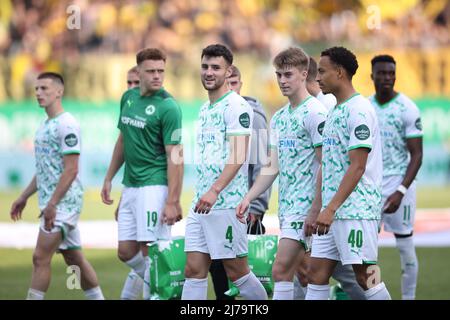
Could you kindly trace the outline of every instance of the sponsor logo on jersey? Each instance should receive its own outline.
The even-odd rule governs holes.
[[[320,123],[317,130],[319,131],[317,132],[321,135],[323,134],[323,130],[325,125],[325,121],[324,121]]]
[[[338,143],[337,139],[328,137],[329,138],[324,138],[323,141],[323,145],[325,146],[329,145],[327,146],[336,146],[340,144]]]
[[[370,129],[364,124],[357,126],[354,131],[354,133],[357,139],[361,140],[365,140],[369,138],[370,136]]]
[[[78,140],[75,134],[71,133],[67,135],[66,136],[64,139],[66,145],[70,147],[71,147],[75,146],[78,142]]]
[[[126,125],[129,125],[142,129],[145,127],[145,121],[142,121],[130,118],[131,117],[122,116],[121,118],[121,122]]]
[[[285,138],[287,139],[280,139],[279,142],[279,148],[296,148],[297,146],[297,139],[289,139]]]
[[[385,131],[381,130],[380,133],[381,137],[384,138],[393,138],[394,136],[394,132],[390,131]]]
[[[423,126],[422,128],[421,118],[418,118],[415,122],[415,126],[418,130],[422,130]]]
[[[50,154],[50,147],[42,146],[38,146],[38,144],[35,148],[35,152],[38,154],[46,154],[46,155]]]
[[[245,128],[249,128],[250,124],[250,117],[248,113],[244,113],[239,116],[239,121],[241,125]]]
[[[214,132],[202,132],[204,133],[199,133],[198,136],[197,140],[203,142],[212,142],[216,141],[216,136]]]
[[[148,115],[152,115],[155,111],[155,106],[153,105],[148,105],[145,110],[145,113]]]

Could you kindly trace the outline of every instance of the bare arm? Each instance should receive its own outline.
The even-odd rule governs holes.
[[[250,207],[250,203],[255,199],[259,197],[259,195],[265,192],[272,185],[279,173],[278,152],[274,147],[269,150],[269,164],[262,167],[260,173],[257,177],[255,181],[250,189],[236,209],[236,214],[238,218],[241,222],[245,223],[244,215]]]
[[[277,150],[275,148],[271,148],[269,152],[269,157],[270,161],[269,165],[262,167],[260,173],[256,179],[252,187],[245,196],[250,202],[257,198],[271,186],[275,180],[279,173],[278,154]]]
[[[164,223],[171,225],[182,218],[182,212],[180,203],[180,199],[183,181],[184,168],[183,149],[182,144],[177,145],[166,145],[165,148],[167,156],[167,167],[168,189],[168,194],[163,214]]]
[[[311,236],[313,232],[313,225],[316,221],[317,217],[321,210],[322,206],[322,195],[321,191],[322,185],[322,167],[321,163],[322,155],[322,147],[316,147],[315,150],[315,155],[320,164],[317,170],[315,194],[310,210],[306,219],[305,220],[305,224],[304,231],[306,236]]]
[[[219,194],[234,178],[246,160],[250,136],[230,136],[230,156],[221,174],[211,187],[199,200],[195,207],[194,211],[200,213],[209,213],[209,211],[216,201]]]
[[[45,222],[44,228],[47,230],[51,230],[53,226],[56,215],[56,206],[64,196],[69,189],[72,183],[76,179],[78,171],[79,154],[68,154],[63,156],[64,168],[57,185],[55,190],[52,195],[47,205],[42,212]]]
[[[423,154],[422,137],[414,138],[407,139],[407,147],[410,154],[410,161],[407,168],[404,178],[401,184],[407,188],[411,185],[415,178],[421,166]],[[403,197],[403,193],[396,191],[388,197],[385,204],[383,208],[385,213],[392,213],[396,212],[399,207]]]
[[[251,188],[260,174],[263,167],[269,164],[270,159],[269,157],[270,149],[268,145],[268,135],[266,118],[262,113],[254,109],[253,130],[254,136],[252,136],[252,142],[250,147],[251,151],[250,154],[251,156],[249,166],[249,188]],[[271,191],[270,185],[265,191],[259,194],[255,199],[251,201],[249,209],[249,217],[252,222],[258,219],[261,219],[268,207]]]
[[[21,219],[23,209],[25,208],[28,198],[36,192],[37,190],[36,176],[33,176],[32,180],[19,197],[20,198],[16,199],[12,205],[10,212],[10,217],[11,215],[12,220],[16,221]]]
[[[316,225],[319,235],[327,233],[333,221],[335,213],[338,209],[341,206],[354,190],[365,171],[369,150],[365,148],[357,148],[349,151],[350,165],[345,174],[336,193],[327,206],[319,215],[316,221]]]
[[[110,205],[114,202],[110,197],[111,188],[112,180],[124,162],[124,154],[123,137],[121,132],[118,137],[117,141],[115,145],[111,161],[106,175],[104,181],[101,193],[103,203]]]

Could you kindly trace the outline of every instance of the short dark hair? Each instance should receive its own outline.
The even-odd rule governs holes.
[[[383,55],[378,55],[374,57],[371,61],[372,69],[376,63],[381,62],[393,63],[395,66],[396,62],[392,56],[390,55],[385,54]]]
[[[236,77],[241,78],[241,74],[239,69],[234,65],[231,65],[230,67],[232,71],[231,76],[230,74],[230,78],[232,77]]]
[[[308,69],[309,59],[308,55],[304,51],[304,50],[298,47],[291,47],[281,52],[274,58],[273,63],[276,68],[292,67],[297,68],[300,70]]]
[[[228,64],[232,66],[233,60],[233,55],[229,49],[225,46],[220,44],[212,44],[214,45],[210,45],[203,49],[201,56],[202,59],[204,56],[211,57],[223,57]]]
[[[62,75],[58,73],[52,72],[43,72],[38,75],[37,79],[50,79],[54,81],[59,84],[63,85],[64,87],[64,81]]]
[[[356,72],[358,68],[358,63],[355,55],[349,50],[343,47],[332,47],[322,51],[321,56],[328,56],[331,61],[335,64],[341,66],[346,70],[349,76],[350,80]]]
[[[138,66],[141,63],[146,60],[162,60],[166,63],[166,54],[161,50],[157,48],[146,48],[139,51],[136,56],[136,62]]]
[[[314,58],[310,57],[309,56],[309,61],[308,74],[306,80],[307,82],[311,82],[315,81],[318,72],[317,67],[317,63]]]

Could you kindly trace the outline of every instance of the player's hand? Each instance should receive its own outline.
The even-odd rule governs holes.
[[[56,216],[56,206],[52,204],[48,203],[46,207],[43,209],[42,213],[44,217],[44,229],[48,231],[50,231],[54,228],[54,224]]]
[[[395,213],[398,209],[400,205],[403,198],[403,194],[401,192],[397,191],[396,191],[388,197],[383,207],[383,213],[389,214],[391,213]]]
[[[256,223],[261,219],[261,215],[259,214],[249,212],[247,219],[247,222],[250,222],[252,225]]]
[[[113,204],[113,200],[110,198],[111,188],[112,186],[111,181],[107,181],[105,180],[102,188],[101,193],[102,202],[108,205],[109,205]]]
[[[311,236],[315,231],[314,225],[320,212],[320,208],[316,208],[312,207],[309,212],[305,220],[304,225],[304,234],[306,237]]]
[[[250,205],[250,202],[245,196],[242,201],[239,204],[236,209],[236,216],[239,221],[244,224],[246,224],[245,215],[245,214],[248,210]]]
[[[201,214],[208,214],[213,206],[217,200],[218,195],[214,190],[210,189],[199,199],[194,209],[194,212]]]
[[[315,230],[318,235],[322,235],[327,234],[329,230],[334,218],[335,212],[327,207],[318,215],[316,222],[313,225],[313,229]]]
[[[169,203],[167,201],[163,210],[163,223],[168,224],[166,225],[171,225],[175,224],[178,220],[177,220],[180,214],[181,208],[179,202],[173,202]]]
[[[26,205],[27,201],[27,199],[22,198],[24,197],[20,197],[12,204],[10,212],[11,219],[14,221],[16,221],[20,220],[22,216],[22,212]]]

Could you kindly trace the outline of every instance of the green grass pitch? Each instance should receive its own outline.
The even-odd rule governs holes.
[[[419,263],[419,276],[417,292],[417,299],[450,299],[450,275],[448,271],[448,265],[450,265],[450,248],[417,248]],[[30,282],[32,266],[31,265],[32,249],[19,250],[1,248],[0,253],[0,295],[0,299],[25,299]],[[117,259],[115,250],[86,249],[85,254],[95,269],[106,299],[119,299],[122,286],[129,269]],[[400,284],[400,265],[398,253],[395,248],[380,248],[379,257],[382,278],[385,282],[393,299],[401,299]],[[66,268],[62,256],[58,254],[54,257],[52,265],[52,278],[50,287],[45,299],[85,299],[82,290],[69,290],[66,286],[67,277]],[[210,282],[208,292],[208,299],[214,299],[214,293]]]

